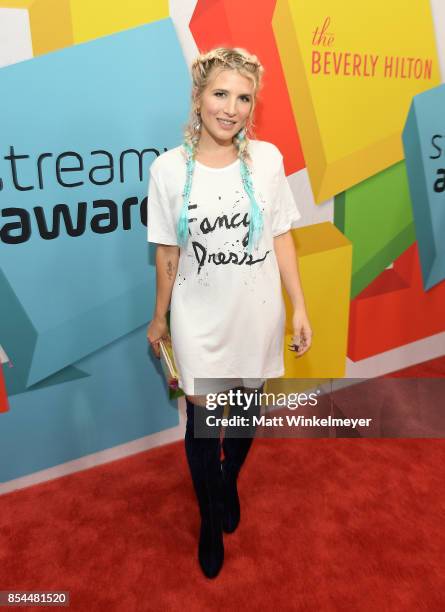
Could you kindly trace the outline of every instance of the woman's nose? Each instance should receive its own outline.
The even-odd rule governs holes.
[[[230,116],[232,116],[236,114],[236,100],[228,100],[225,108],[225,112]]]

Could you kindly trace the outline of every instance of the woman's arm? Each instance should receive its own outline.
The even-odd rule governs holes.
[[[294,309],[299,308],[305,311],[305,304],[299,274],[298,263],[294,243],[289,229],[288,231],[278,236],[274,237],[274,248],[280,272],[281,277],[287,293]]]
[[[156,248],[156,300],[153,318],[148,325],[147,333],[147,337],[151,345],[156,356],[159,357],[159,340],[169,334],[166,317],[177,272],[179,257],[179,246],[158,244]]]
[[[311,345],[312,337],[312,332],[307,315],[305,303],[300,278],[296,252],[290,229],[286,232],[274,237],[274,248],[282,281],[294,309],[293,318],[294,343],[298,345],[297,353],[299,356],[308,350]]]
[[[172,291],[177,272],[179,257],[179,247],[167,245],[158,244],[156,250],[156,300],[154,316],[160,318],[165,317],[170,303]]]

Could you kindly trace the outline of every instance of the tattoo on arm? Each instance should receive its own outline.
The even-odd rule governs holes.
[[[167,265],[167,274],[170,281],[174,280],[173,279],[173,276],[174,266],[171,261],[172,260],[168,260]]]

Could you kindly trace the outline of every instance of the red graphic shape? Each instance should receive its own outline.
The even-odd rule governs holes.
[[[236,0],[199,0],[190,22],[190,30],[200,51],[205,52],[216,46],[241,47],[256,55],[265,68],[263,79],[263,87],[259,95],[254,116],[254,124],[255,138],[272,142],[279,148],[284,157],[286,176],[306,167],[295,120],[293,114],[282,67],[271,24],[276,0],[264,0],[258,3],[240,2]]]
[[[441,332],[445,330],[445,280],[424,292],[418,252],[417,241],[399,257],[394,262],[393,268],[384,271],[351,302],[349,323],[348,356],[354,362]]]
[[[9,405],[6,388],[3,372],[3,370],[1,364],[0,365],[0,413],[3,412],[7,412],[9,409]]]

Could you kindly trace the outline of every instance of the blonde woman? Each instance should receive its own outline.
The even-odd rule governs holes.
[[[258,398],[266,380],[284,375],[283,355],[285,312],[281,289],[281,280],[293,305],[294,350],[299,357],[310,348],[312,333],[305,307],[293,241],[289,230],[301,216],[285,176],[282,155],[274,144],[252,138],[253,116],[264,70],[257,57],[240,48],[216,48],[197,57],[192,65],[192,105],[182,144],[160,155],[151,165],[148,204],[148,240],[157,244],[156,253],[157,282],[155,312],[147,330],[147,337],[155,355],[159,358],[159,340],[168,335],[166,314],[170,304],[171,339],[181,387],[186,395],[187,415],[185,450],[201,516],[198,557],[203,573],[210,578],[217,576],[224,561],[223,531],[230,534],[237,528],[240,518],[237,478],[251,445],[254,432],[252,417],[260,411]],[[246,426],[226,427],[222,445],[224,460],[220,461],[221,445],[219,428],[212,434],[196,435],[197,419],[207,412],[209,393],[231,392],[238,399],[230,405],[231,412],[250,416]],[[224,410],[218,403],[212,414],[219,418]]]

